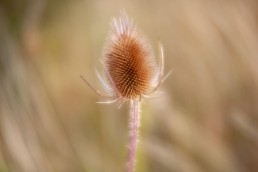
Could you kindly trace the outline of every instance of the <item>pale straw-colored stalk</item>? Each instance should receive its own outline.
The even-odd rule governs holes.
[[[131,101],[130,104],[130,114],[129,131],[129,138],[128,153],[128,157],[126,167],[127,172],[133,172],[135,167],[136,156],[137,150],[138,132],[140,124],[140,101],[136,101]]]

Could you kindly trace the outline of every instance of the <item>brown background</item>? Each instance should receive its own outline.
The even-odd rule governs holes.
[[[127,103],[119,110],[116,104],[105,105],[95,103],[103,100],[92,92],[78,76],[82,74],[99,89],[103,90],[95,72],[95,68],[102,73],[102,69],[99,61],[112,17],[119,16],[121,10],[125,10],[153,45],[154,52],[158,55],[158,41],[162,42],[165,49],[165,71],[173,69],[174,73],[169,77],[159,90],[165,93],[156,94],[156,98],[143,101],[141,128],[137,165],[137,172],[258,172],[258,81],[258,3],[254,0],[164,0],[118,1],[48,0],[31,1],[27,0],[1,0],[0,5],[0,172],[123,172],[126,155],[126,150],[128,119],[128,107]]]

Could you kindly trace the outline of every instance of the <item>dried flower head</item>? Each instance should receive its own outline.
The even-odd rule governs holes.
[[[157,89],[160,84],[164,79],[163,77],[164,65],[163,49],[160,44],[160,65],[159,70],[155,62],[154,56],[151,47],[145,39],[143,35],[137,30],[132,21],[130,21],[125,13],[123,13],[119,19],[114,18],[111,24],[111,30],[106,43],[104,49],[103,59],[101,61],[104,67],[106,82],[98,75],[100,79],[109,92],[109,95],[102,94],[98,90],[94,89],[83,77],[82,79],[101,96],[106,97],[112,100],[106,102],[124,102],[127,100],[139,100],[143,97],[147,97]]]
[[[119,97],[127,100],[140,98],[142,95],[146,95],[151,91],[152,87],[153,80],[155,76],[156,67],[154,61],[153,54],[150,47],[143,38],[140,34],[134,27],[132,23],[128,21],[128,18],[123,14],[119,23],[114,19],[112,23],[112,29],[104,51],[104,64],[106,64],[106,69],[109,76],[108,79],[109,84],[115,97]]]

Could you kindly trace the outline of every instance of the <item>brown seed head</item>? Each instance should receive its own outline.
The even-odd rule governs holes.
[[[136,29],[133,25],[132,21],[129,21],[126,15],[124,13],[118,20],[114,19],[111,26],[112,26],[110,35],[107,41],[104,51],[104,62],[106,69],[107,80],[112,91],[115,95],[115,97],[122,98],[126,100],[139,98],[143,95],[145,95],[153,89],[153,81],[155,77],[156,67],[154,60],[152,51],[150,47],[146,42],[143,37]]]

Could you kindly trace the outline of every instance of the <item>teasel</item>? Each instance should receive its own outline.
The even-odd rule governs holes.
[[[99,95],[107,99],[108,100],[100,103],[112,103],[117,102],[120,106],[128,100],[130,103],[130,112],[129,133],[128,156],[126,167],[126,172],[133,172],[135,166],[138,131],[140,123],[139,121],[140,117],[140,105],[142,98],[150,98],[153,93],[157,90],[160,85],[170,73],[164,77],[164,53],[162,45],[159,43],[159,67],[155,62],[154,54],[149,44],[141,33],[137,29],[134,25],[132,20],[129,20],[124,11],[118,19],[114,18],[111,24],[111,30],[107,39],[107,41],[104,47],[103,58],[100,60],[104,68],[105,78],[104,80],[97,72],[98,77],[105,87],[108,94],[103,93],[96,89],[82,76],[81,77],[88,86]]]

